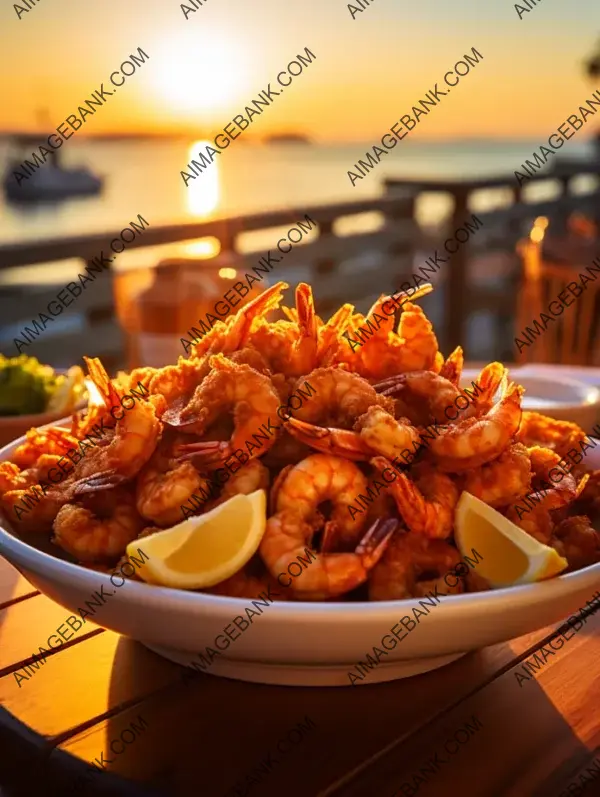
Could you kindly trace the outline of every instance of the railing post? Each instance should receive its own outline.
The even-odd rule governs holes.
[[[390,283],[385,289],[394,290],[410,275],[410,267],[415,253],[415,241],[417,228],[414,214],[416,193],[399,200],[383,212],[386,222],[385,227],[393,230],[395,225],[412,223],[409,235],[402,233],[389,244],[386,252],[389,257],[388,271],[390,276]]]
[[[520,238],[523,233],[522,226],[523,219],[522,214],[518,211],[516,209],[510,221],[509,226],[511,237],[514,235],[517,239]],[[511,186],[511,192],[513,200],[513,208],[515,208],[522,202],[523,190],[522,185],[517,185],[515,186]]]
[[[459,345],[464,345],[465,315],[467,308],[467,269],[469,246],[461,246],[456,254],[453,254],[449,262],[449,268],[445,294],[446,298],[445,319],[445,341],[450,351]],[[454,201],[454,209],[452,219],[452,229],[455,230],[463,225],[467,215],[468,207],[469,188],[457,185],[452,190]]]
[[[572,174],[567,176],[561,176],[557,178],[561,186],[561,190],[559,199],[557,203],[556,220],[556,224],[555,228],[559,234],[566,234],[568,231],[568,220],[571,209],[569,205],[570,189],[570,182],[573,176]]]
[[[330,256],[316,257],[314,265],[314,271],[316,275],[322,275],[329,274],[335,271],[336,267],[336,258]],[[318,222],[319,232],[318,242],[326,244],[334,239],[333,228],[334,219]]]

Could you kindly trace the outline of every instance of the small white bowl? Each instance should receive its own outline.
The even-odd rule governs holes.
[[[600,391],[597,387],[566,376],[559,371],[551,375],[529,373],[510,368],[508,377],[521,385],[526,389],[521,403],[524,410],[538,412],[556,419],[570,421],[576,423],[588,432],[600,419]],[[461,386],[468,385],[478,377],[479,371],[465,368],[461,380]]]
[[[313,603],[275,602],[264,609],[224,653],[217,656],[206,672],[214,675],[261,683],[310,686],[348,686],[357,663],[374,657],[373,646],[381,647],[381,640],[417,603],[413,600],[355,603]],[[252,603],[248,600],[188,592],[131,581],[116,589],[109,576],[65,561],[42,551],[13,533],[7,520],[0,527],[0,552],[38,589],[65,608],[65,620],[104,586],[105,603],[94,611],[93,622],[142,642],[156,652],[180,664],[190,664],[208,645],[216,649],[215,638]],[[424,619],[356,685],[366,685],[410,676],[441,667],[468,652],[511,639],[559,621],[586,604],[600,584],[600,563],[541,583],[491,591],[443,597]],[[600,468],[600,446],[588,453],[589,467]],[[42,647],[55,628],[39,626],[39,642]],[[0,450],[0,461],[8,458],[20,440]],[[33,535],[27,538],[34,542],[40,538]]]

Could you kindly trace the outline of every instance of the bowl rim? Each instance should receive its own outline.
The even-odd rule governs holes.
[[[448,611],[452,606],[458,614],[471,615],[474,607],[480,613],[490,609],[505,607],[507,596],[514,596],[515,602],[523,608],[546,599],[546,593],[570,594],[582,582],[600,582],[600,561],[579,570],[539,582],[455,595],[445,595],[438,605],[444,604]],[[119,569],[107,574],[51,555],[22,540],[2,525],[8,520],[0,508],[0,553],[14,566],[28,568],[43,577],[50,576],[61,582],[68,582],[72,588],[88,589],[90,579],[98,579],[98,583],[115,586],[110,579]],[[416,597],[385,601],[276,601],[269,604],[271,616],[291,615],[300,617],[306,615],[326,621],[334,614],[349,621],[358,615],[363,619],[381,619],[383,615],[389,616],[391,609],[408,609],[420,600]],[[239,598],[189,590],[184,590],[125,579],[131,600],[158,608],[159,603],[175,609],[205,608],[214,610],[219,615],[228,616],[231,611],[247,606],[253,598]],[[0,462],[5,461],[15,448],[25,440],[25,434],[0,449]],[[52,423],[39,428],[58,424]],[[59,419],[68,422],[68,418]]]
[[[553,379],[545,373],[529,373],[519,374],[520,369],[524,370],[526,366],[508,367],[509,380],[513,379],[524,386],[527,393],[526,383],[530,380],[543,383],[564,385],[570,388],[578,395],[590,394],[595,396],[595,400],[589,401],[581,401],[577,403],[567,402],[558,402],[553,405],[552,409],[562,412],[572,411],[574,413],[587,409],[592,409],[600,407],[600,386],[590,384],[572,377],[559,374]],[[477,368],[464,368],[461,378],[461,383],[465,376],[468,379],[476,377],[480,372]],[[524,411],[544,413],[543,409],[550,410],[546,405],[539,404],[537,409],[524,409]],[[531,396],[533,402],[536,396]]]

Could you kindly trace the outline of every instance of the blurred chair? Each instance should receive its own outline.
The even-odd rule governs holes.
[[[516,360],[521,364],[532,362],[554,364],[581,365],[600,365],[600,275],[587,273],[587,265],[597,269],[593,262],[600,251],[599,242],[594,224],[577,214],[570,220],[567,237],[553,239],[545,234],[549,221],[543,217],[536,219],[528,238],[519,242],[517,249],[522,262],[521,287],[517,300],[516,337],[529,344],[516,351]],[[575,297],[567,290],[566,296],[574,299],[569,306],[564,306],[558,298],[570,282],[580,285],[581,273],[591,278],[596,275],[596,280],[588,282],[579,297]],[[551,313],[549,306],[555,300],[564,308],[558,318]],[[549,321],[540,319],[542,312],[550,317]]]

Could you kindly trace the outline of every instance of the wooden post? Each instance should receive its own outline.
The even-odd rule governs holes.
[[[389,257],[389,263],[386,270],[389,274],[390,282],[384,289],[395,290],[410,274],[410,266],[415,253],[416,223],[414,217],[416,194],[401,199],[385,211],[386,227],[394,228],[396,224],[411,221],[411,230],[409,236],[404,235],[400,236],[390,244],[387,250]]]
[[[511,238],[513,234],[518,240],[523,233],[522,227],[521,227],[523,219],[521,212],[516,209],[510,221],[509,227],[511,235]],[[515,186],[511,186],[511,191],[513,199],[513,208],[516,208],[522,201],[523,188],[520,184]]]
[[[568,233],[568,220],[570,213],[569,201],[570,191],[570,182],[572,178],[572,175],[568,176],[562,176],[558,178],[559,182],[561,185],[561,191],[557,209],[555,230],[560,234],[564,234]]]
[[[315,258],[314,269],[316,275],[331,274],[336,268],[336,259],[330,256]],[[329,220],[318,223],[319,229],[319,243],[326,243],[334,238],[333,231],[333,225],[334,219]]]
[[[467,283],[468,245],[463,245],[451,258],[448,264],[448,276],[445,293],[446,303],[444,316],[445,328],[445,342],[451,352],[456,346],[465,344],[465,315],[468,309],[466,298],[468,289]],[[452,218],[452,231],[461,227],[466,219],[470,189],[465,186],[456,185],[453,189],[454,205],[454,210]]]

